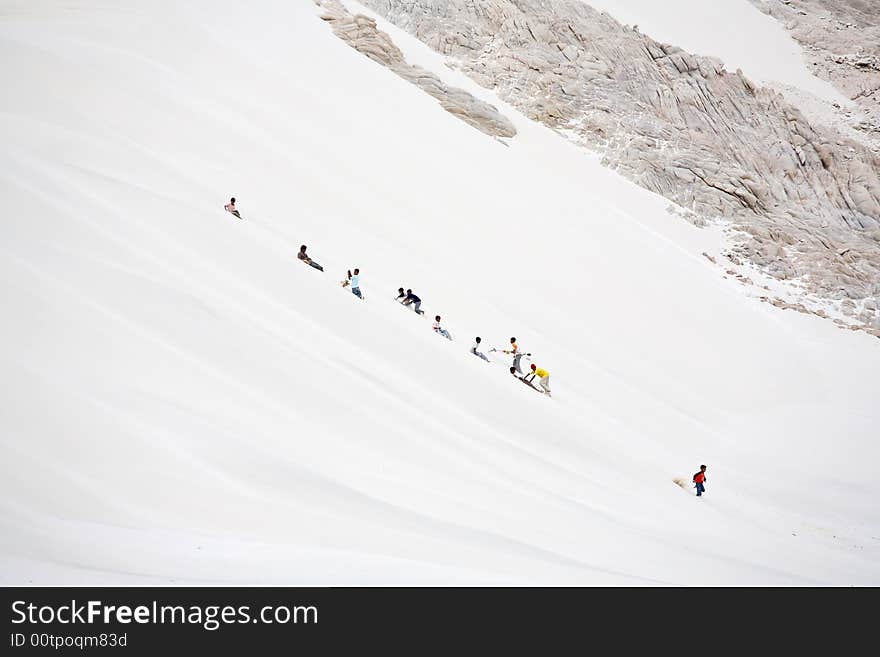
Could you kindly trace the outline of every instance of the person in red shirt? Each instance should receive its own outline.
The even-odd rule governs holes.
[[[707,478],[705,473],[707,468],[706,464],[700,466],[700,471],[693,475],[693,479],[695,486],[697,490],[696,496],[701,496],[704,491],[705,493],[705,488],[704,484]]]

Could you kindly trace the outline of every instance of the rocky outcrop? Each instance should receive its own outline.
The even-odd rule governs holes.
[[[856,103],[860,111],[848,114],[853,128],[862,132],[863,137],[871,146],[880,151],[880,4],[875,0],[751,0],[752,4],[782,22],[794,38],[802,45],[814,74],[830,82]]]
[[[855,316],[872,315],[869,304],[880,292],[880,160],[868,148],[831,130],[813,125],[777,92],[754,85],[739,72],[726,72],[718,60],[693,55],[673,45],[660,43],[577,0],[359,0],[368,7],[452,59],[463,71],[529,116],[581,144],[602,151],[608,165],[702,218],[725,218],[733,225],[737,241],[732,254],[756,264],[777,279],[796,280],[804,294],[857,305]]]
[[[324,11],[320,17],[330,24],[335,34],[353,48],[377,62],[387,67],[401,77],[437,99],[445,110],[472,126],[491,136],[509,138],[517,134],[514,125],[493,106],[476,98],[466,91],[446,85],[435,75],[419,67],[407,64],[403,55],[387,34],[377,29],[375,20],[363,15],[353,15],[337,0],[314,0]]]

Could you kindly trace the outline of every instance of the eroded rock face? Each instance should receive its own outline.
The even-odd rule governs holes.
[[[435,75],[419,67],[407,64],[403,55],[387,34],[377,29],[375,20],[363,15],[353,15],[337,0],[314,0],[324,11],[321,18],[330,24],[335,34],[356,50],[385,66],[438,100],[444,109],[474,127],[489,135],[497,137],[513,137],[516,133],[514,125],[494,107],[463,90],[446,85]]]
[[[749,0],[758,8],[782,22],[794,38],[803,46],[814,73],[830,82],[849,98],[855,101],[862,111],[853,117],[853,127],[861,131],[870,144],[880,151],[880,3],[875,0]]]
[[[741,74],[725,71],[718,60],[693,55],[675,46],[660,43],[575,0],[362,0],[363,4],[457,62],[460,68],[531,118],[557,129],[571,140],[602,151],[608,164],[639,184],[670,199],[700,217],[729,219],[741,237],[732,252],[779,279],[798,279],[807,295],[861,304],[880,293],[880,159],[867,148],[828,129],[810,124],[801,112],[772,90],[757,87]]]

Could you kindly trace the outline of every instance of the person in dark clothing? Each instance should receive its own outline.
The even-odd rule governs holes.
[[[322,266],[311,259],[306,253],[307,245],[301,245],[300,249],[296,257],[312,267],[317,269],[322,272],[324,271]]]
[[[517,372],[516,367],[512,366],[508,369],[513,377],[534,390],[538,391],[538,389],[533,386],[531,382],[526,379],[525,376],[520,376]]]
[[[396,298],[397,301],[401,303],[403,302],[407,295],[403,288],[402,287],[398,289],[398,295]]]
[[[704,484],[707,479],[706,474],[707,465],[700,465],[700,471],[693,475],[693,479],[695,486],[697,490],[696,496],[701,496],[705,492],[705,488]]]
[[[407,289],[406,296],[401,303],[405,306],[413,305],[413,310],[418,314],[424,314],[424,311],[420,310],[421,299],[413,293],[411,289]]]

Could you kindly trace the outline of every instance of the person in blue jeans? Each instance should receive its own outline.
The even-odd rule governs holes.
[[[359,269],[355,268],[351,277],[350,278],[350,284],[352,293],[361,299],[363,298],[359,285]]]
[[[408,306],[412,305],[414,311],[418,314],[424,314],[424,311],[420,310],[421,299],[413,293],[411,289],[407,289],[405,297],[401,303],[405,306]]]
[[[323,272],[324,271],[322,266],[311,259],[312,258],[306,254],[307,245],[301,245],[300,249],[296,257],[301,260],[310,266]]]
[[[432,327],[435,332],[450,340],[453,340],[449,332],[441,326],[441,316],[437,315],[434,322]]]
[[[705,492],[705,488],[704,484],[706,480],[706,474],[705,474],[707,467],[706,465],[700,465],[700,471],[693,475],[693,479],[697,491],[696,496],[701,496]]]
[[[476,336],[475,343],[471,346],[470,352],[475,355],[488,362],[489,358],[483,353],[479,350],[481,342],[481,338]]]

